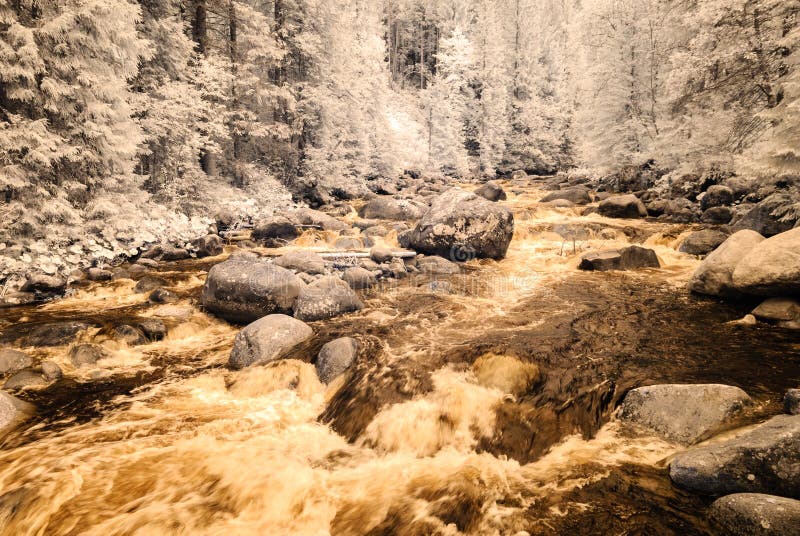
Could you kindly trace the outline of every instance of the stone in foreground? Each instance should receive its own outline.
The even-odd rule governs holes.
[[[745,294],[760,296],[800,295],[800,227],[792,230],[779,234],[760,242],[751,249],[736,266],[732,275],[732,281],[736,290]]]
[[[305,321],[316,321],[335,317],[347,313],[363,309],[363,304],[348,283],[335,276],[327,276],[319,279],[301,290],[295,303],[294,314],[296,318]]]
[[[267,263],[258,259],[236,258],[213,266],[209,272],[200,298],[206,310],[231,322],[240,323],[248,323],[269,314],[290,312],[299,293],[304,284],[297,276],[287,269]]]
[[[513,236],[514,224],[513,214],[507,209],[474,194],[454,187],[442,194],[434,200],[430,209],[410,232],[400,235],[401,245],[429,255],[438,255],[452,260],[465,261],[475,257],[499,259],[504,257]]]
[[[0,391],[0,433],[4,433],[12,429],[29,418],[34,412],[34,406],[15,397],[3,391]]]
[[[691,491],[706,495],[721,495],[744,492],[775,494],[788,497],[800,497],[800,415],[779,415],[724,442],[693,448],[677,455],[670,464],[670,478],[678,485]]]
[[[316,369],[320,380],[324,383],[329,383],[348,369],[356,359],[358,351],[358,344],[355,339],[348,337],[344,337],[326,343],[321,349],[316,362]]]
[[[228,363],[231,369],[242,369],[250,366],[261,365],[274,361],[283,357],[294,348],[312,337],[314,332],[307,324],[294,318],[280,314],[273,314],[260,319],[247,326],[237,335]]]
[[[751,402],[750,397],[742,390],[733,386],[710,384],[702,385],[655,385],[632,390],[627,394],[621,407],[620,418],[624,421],[636,424],[653,432],[665,439],[686,445],[698,442],[709,437],[726,426],[730,421],[743,407]]]
[[[642,202],[633,194],[614,196],[602,201],[599,205],[598,210],[601,215],[611,218],[645,218],[647,215],[647,210]]]
[[[710,506],[710,516],[713,522],[724,534],[748,536],[779,536],[800,535],[800,501],[793,499],[770,495],[750,493],[728,495],[717,500]]]
[[[643,268],[659,268],[660,266],[656,253],[652,250],[636,246],[631,246],[623,249],[589,253],[583,256],[578,269],[590,271],[631,270]]]
[[[760,320],[778,322],[784,322],[800,320],[800,300],[788,298],[770,298],[761,303],[757,308],[752,311],[753,315]]]
[[[730,236],[722,245],[707,256],[694,273],[688,284],[690,290],[695,293],[715,296],[734,297],[740,294],[734,287],[732,277],[735,269],[740,260],[758,244],[765,240],[763,236],[751,230],[742,230]]]

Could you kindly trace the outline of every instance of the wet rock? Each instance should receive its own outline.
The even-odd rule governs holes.
[[[759,320],[775,322],[800,320],[800,301],[789,298],[770,298],[761,303],[752,313]]]
[[[729,187],[722,185],[712,185],[705,192],[701,200],[701,207],[704,211],[710,208],[732,205],[734,199],[734,192]]]
[[[15,397],[3,391],[0,391],[0,433],[4,433],[12,429],[32,416],[35,410],[34,406]]]
[[[326,270],[325,262],[323,258],[314,252],[305,250],[296,250],[288,253],[274,260],[275,265],[298,272],[302,272],[313,275],[320,274],[324,274]]]
[[[693,448],[677,455],[670,464],[670,477],[678,485],[694,492],[707,495],[721,495],[743,492],[764,493],[792,497],[800,497],[800,415],[779,415],[735,437],[719,443]]]
[[[59,293],[64,291],[67,285],[66,279],[57,276],[42,274],[33,274],[28,276],[25,282],[20,289],[21,292],[55,293]]]
[[[422,210],[416,205],[407,200],[397,199],[386,196],[380,196],[372,199],[365,204],[359,211],[359,215],[363,218],[385,220],[397,220],[406,221],[419,219],[422,215]]]
[[[507,199],[507,194],[495,181],[488,181],[476,190],[475,189],[475,194],[493,202]]]
[[[752,402],[749,396],[742,390],[733,386],[709,384],[701,385],[673,385],[648,386],[632,390],[627,394],[620,409],[620,420],[636,424],[656,433],[660,437],[683,444],[692,444],[707,438],[724,428],[741,409]]]
[[[777,235],[760,242],[747,252],[736,265],[732,275],[733,286],[736,290],[745,294],[762,296],[800,295],[800,227]]]
[[[750,493],[728,495],[717,500],[710,507],[710,517],[715,525],[725,534],[741,536],[784,536],[800,534],[800,501],[792,499],[770,495]]]
[[[375,246],[370,251],[370,259],[379,264],[390,262],[394,257],[393,251],[387,247],[379,247]]]
[[[69,355],[71,363],[77,368],[90,366],[94,366],[99,360],[109,357],[107,353],[100,345],[88,343],[81,343],[70,348]]]
[[[472,369],[479,384],[487,388],[497,389],[506,394],[521,396],[528,392],[540,378],[540,370],[536,364],[528,363],[509,355],[486,354],[479,357],[472,365]]]
[[[116,341],[125,343],[129,346],[135,346],[145,344],[147,341],[143,332],[139,329],[133,326],[124,324],[113,327],[112,336]]]
[[[60,366],[54,362],[49,360],[41,362],[41,369],[43,378],[48,382],[59,381],[63,376],[63,372]]]
[[[653,250],[636,246],[632,246],[621,249],[589,253],[582,257],[579,269],[590,271],[631,270],[645,268],[659,268],[660,266],[657,255]]]
[[[193,245],[196,249],[196,256],[199,258],[203,258],[217,256],[224,252],[223,239],[216,234],[209,234],[194,241]]]
[[[797,201],[790,195],[785,193],[774,193],[753,207],[741,218],[734,222],[733,230],[737,231],[746,229],[753,230],[766,237],[774,236],[792,229],[797,219],[784,218]]]
[[[150,302],[159,304],[163,304],[174,303],[178,301],[178,296],[174,293],[168,290],[162,288],[158,288],[153,290],[148,298]]]
[[[352,289],[359,290],[369,289],[370,288],[377,284],[377,278],[373,273],[361,267],[351,267],[344,271],[342,278]]]
[[[565,200],[577,205],[584,205],[591,202],[588,190],[584,188],[570,188],[563,190],[558,190],[550,193],[543,197],[539,202],[546,203],[558,200]]]
[[[563,199],[557,199],[544,203],[551,207],[556,208],[571,208],[577,206],[573,202]]]
[[[149,293],[161,287],[167,286],[171,285],[167,280],[161,277],[149,275],[146,275],[138,280],[134,288],[134,293]]]
[[[138,327],[144,335],[149,341],[161,341],[167,334],[167,328],[163,321],[159,319],[145,319],[138,323]]]
[[[691,234],[680,244],[679,251],[693,255],[705,255],[717,249],[729,236],[721,231],[710,229],[705,229]]]
[[[326,276],[303,288],[298,295],[294,309],[294,316],[300,320],[307,321],[313,321],[326,319],[362,309],[363,305],[357,295],[347,283],[335,276]]]
[[[297,276],[287,269],[256,259],[240,259],[229,260],[213,266],[209,272],[201,296],[201,301],[206,310],[231,322],[248,323],[269,314],[290,312],[299,293],[304,284]]]
[[[147,258],[141,258],[136,261],[136,265],[147,268],[157,268],[159,263],[155,260]]]
[[[252,235],[253,240],[261,242],[268,247],[281,247],[297,238],[300,234],[294,223],[287,218],[282,216],[274,216],[274,217],[261,221],[255,225]]]
[[[248,325],[236,336],[228,364],[231,369],[241,369],[256,365],[262,365],[286,356],[290,351],[313,336],[313,331],[310,326],[299,320],[282,314],[271,314]]]
[[[26,353],[16,350],[8,348],[0,349],[0,375],[12,374],[16,372],[29,367],[33,365],[33,361]]]
[[[31,387],[39,387],[44,386],[48,383],[40,373],[30,369],[24,369],[14,374],[7,380],[3,386],[3,389],[10,390],[14,390],[25,389]]]
[[[45,324],[34,327],[30,330],[25,342],[29,346],[57,346],[65,344],[73,339],[76,334],[81,331],[87,329],[90,325],[80,322],[70,321]]]
[[[113,278],[113,274],[111,271],[99,268],[94,267],[87,270],[86,277],[90,281],[108,281]]]
[[[708,209],[702,214],[701,219],[703,223],[724,225],[729,223],[733,217],[733,211],[728,207],[714,207]]]
[[[514,227],[514,218],[512,213],[506,208],[490,202],[476,195],[454,187],[442,194],[434,200],[430,209],[411,232],[399,234],[398,239],[403,247],[410,247],[418,252],[433,255],[438,255],[460,261],[465,261],[475,257],[500,259],[504,257],[512,238]]]
[[[180,248],[169,245],[163,247],[161,254],[158,258],[163,261],[170,262],[178,261],[188,259],[191,257],[190,253],[184,248]]]
[[[734,288],[732,277],[734,270],[743,257],[748,253],[758,244],[763,241],[764,237],[753,231],[745,230],[733,234],[719,247],[707,256],[695,272],[689,282],[688,286],[691,291],[700,294],[716,296],[737,296],[741,293]]]
[[[784,408],[787,414],[796,415],[800,414],[800,389],[789,389],[785,395],[784,400]]]
[[[358,344],[356,340],[349,337],[344,337],[329,342],[324,345],[320,351],[315,365],[319,378],[322,382],[327,384],[347,370],[356,359],[358,352]]]
[[[688,199],[684,198],[668,199],[664,205],[662,216],[658,219],[665,221],[676,223],[689,223],[697,220],[699,216],[698,207]]]
[[[289,218],[296,221],[301,225],[312,227],[323,230],[330,231],[341,231],[347,229],[349,226],[343,222],[336,219],[322,212],[312,209],[304,208],[295,210],[288,214]]]
[[[461,273],[459,265],[439,256],[422,256],[416,259],[416,266],[420,271],[421,273],[431,275],[452,275]]]
[[[599,214],[611,218],[643,218],[647,216],[647,211],[644,205],[635,195],[627,194],[628,195],[613,196],[601,202],[598,207]]]

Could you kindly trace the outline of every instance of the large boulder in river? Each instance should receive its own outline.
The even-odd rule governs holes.
[[[670,477],[677,484],[694,492],[707,495],[721,495],[743,492],[764,493],[792,497],[800,497],[800,415],[779,415],[726,441],[693,448],[677,455],[670,464]]]
[[[302,289],[297,298],[294,309],[295,318],[305,321],[313,321],[326,319],[362,309],[364,305],[348,283],[336,276],[325,276]]]
[[[734,270],[743,257],[753,249],[760,242],[764,241],[764,237],[754,231],[744,230],[736,233],[729,237],[723,244],[710,254],[706,258],[696,270],[689,282],[689,289],[694,293],[716,296],[736,296],[740,294],[734,287],[732,278]]]
[[[720,231],[712,229],[704,229],[704,230],[693,232],[680,244],[679,251],[693,255],[705,255],[713,251],[721,245],[728,237],[728,235]]]
[[[356,359],[358,352],[358,344],[355,339],[348,337],[344,337],[329,342],[324,345],[320,351],[315,365],[319,379],[324,383],[329,383],[348,369]]]
[[[778,192],[769,196],[748,210],[741,218],[734,222],[733,229],[737,230],[748,229],[753,230],[767,237],[773,236],[787,231],[793,228],[797,219],[789,216],[793,206],[798,202],[795,197],[785,192]]]
[[[401,245],[429,255],[438,255],[460,261],[475,257],[500,259],[504,257],[513,236],[514,218],[511,211],[474,194],[457,188],[452,188],[435,198],[429,211],[425,214],[412,231],[400,235]]]
[[[591,201],[588,190],[584,188],[567,188],[569,189],[553,191],[549,193],[542,198],[539,202],[548,203],[557,200],[564,200],[569,201],[577,205],[582,205],[590,203]]]
[[[228,364],[230,368],[240,369],[255,365],[262,365],[283,357],[293,349],[313,336],[312,328],[300,320],[281,314],[273,314],[260,319],[248,325],[236,336]]]
[[[691,444],[709,437],[726,426],[730,421],[742,408],[751,403],[750,397],[742,390],[733,386],[709,384],[699,385],[654,385],[631,390],[626,396],[621,406],[620,417],[623,421],[633,423],[653,432],[663,438],[683,444]]]
[[[306,250],[295,250],[275,259],[274,263],[278,266],[298,272],[302,272],[313,275],[324,274],[326,270],[325,260],[316,253]]]
[[[747,536],[784,536],[800,534],[800,501],[793,499],[771,495],[750,493],[741,493],[726,496],[716,500],[710,507],[710,516],[714,525],[721,530],[723,534]]]
[[[590,271],[631,270],[645,268],[659,268],[660,264],[657,255],[653,250],[636,246],[632,246],[621,249],[589,253],[582,257],[579,269]]]
[[[507,194],[495,181],[489,181],[475,190],[475,194],[480,196],[490,201],[494,202],[507,199]]]
[[[32,416],[34,412],[34,406],[15,397],[9,394],[4,391],[0,391],[0,433],[4,433],[12,429]]]
[[[209,272],[201,296],[201,301],[206,310],[229,321],[237,323],[248,323],[269,314],[290,312],[299,293],[304,284],[297,276],[287,269],[256,259],[240,257],[213,266]]]
[[[422,214],[422,210],[416,205],[407,200],[397,199],[386,196],[379,196],[370,200],[359,210],[359,214],[362,218],[382,220],[400,220],[405,221],[418,219]]]
[[[648,215],[647,210],[641,200],[632,194],[626,194],[607,198],[599,204],[598,211],[601,215],[611,218],[643,218]]]
[[[732,275],[733,287],[740,292],[747,294],[761,296],[800,295],[800,227],[780,234],[760,242],[747,252],[736,265]]]
[[[298,237],[300,233],[294,223],[287,218],[282,216],[275,216],[256,223],[251,235],[252,239],[263,243],[268,247],[281,247]]]

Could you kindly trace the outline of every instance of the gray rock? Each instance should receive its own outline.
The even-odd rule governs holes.
[[[544,196],[539,202],[548,203],[558,200],[565,200],[577,205],[584,205],[590,203],[591,201],[588,190],[584,188],[571,188],[567,189],[554,191]]]
[[[450,275],[459,274],[461,270],[458,264],[450,261],[439,256],[424,256],[416,258],[416,266],[421,273],[431,275]]]
[[[588,253],[582,257],[579,269],[590,271],[631,270],[645,268],[659,268],[660,266],[656,253],[652,250],[636,246],[630,246],[622,249]]]
[[[514,215],[506,208],[490,202],[476,195],[454,187],[435,198],[430,209],[410,232],[399,234],[398,239],[403,247],[409,247],[418,252],[433,255],[437,255],[459,261],[465,261],[475,257],[500,259],[504,257],[513,235],[514,225]]]
[[[134,293],[149,293],[158,288],[171,285],[165,278],[149,275],[145,275],[137,281],[137,283],[134,288]]]
[[[163,321],[159,319],[144,319],[137,324],[138,327],[144,335],[149,341],[161,341],[167,334],[167,328]]]
[[[152,259],[146,258],[141,258],[136,261],[136,265],[147,268],[154,268],[158,267],[158,262]]]
[[[507,194],[495,181],[489,181],[475,190],[475,194],[481,196],[489,201],[494,202],[507,199]]]
[[[15,397],[3,391],[0,391],[0,433],[5,433],[17,426],[32,416],[35,410],[34,406]]]
[[[341,231],[350,227],[345,223],[334,218],[322,212],[307,208],[295,210],[288,214],[289,219],[293,220],[301,225],[313,227],[323,230],[330,231]]]
[[[359,215],[363,218],[369,219],[390,220],[397,220],[406,221],[419,219],[422,215],[422,210],[416,205],[407,200],[397,199],[386,196],[380,196],[372,199],[365,204],[359,211]]]
[[[25,389],[31,387],[40,387],[45,385],[48,383],[40,373],[30,369],[24,369],[14,374],[7,380],[3,386],[3,389],[10,390],[14,390]]]
[[[736,265],[732,275],[733,286],[738,291],[745,294],[760,296],[800,295],[800,227],[774,236],[758,243],[744,255]]]
[[[274,261],[275,265],[298,272],[302,272],[313,275],[320,274],[324,274],[326,270],[325,262],[323,258],[314,252],[305,250],[296,250],[279,257]]]
[[[356,250],[361,249],[365,246],[364,242],[360,239],[355,237],[340,237],[335,241],[334,246],[336,249],[351,250]]]
[[[59,365],[52,361],[43,361],[41,364],[42,375],[45,380],[49,382],[56,381],[60,380],[63,376],[63,371]]]
[[[0,349],[0,375],[12,374],[16,372],[29,367],[33,365],[33,360],[26,354],[20,351],[8,348]]]
[[[770,495],[750,493],[741,493],[725,496],[715,501],[710,508],[710,517],[713,523],[725,534],[735,536],[800,536],[800,501],[793,499]]]
[[[643,218],[647,216],[647,211],[644,205],[635,195],[629,194],[625,195],[615,196],[606,199],[599,204],[598,211],[601,215],[611,218]]]
[[[327,276],[319,279],[301,290],[297,298],[294,309],[294,317],[304,321],[313,321],[326,319],[362,309],[363,304],[349,284],[335,276]]]
[[[125,343],[130,346],[135,346],[145,344],[147,341],[143,332],[139,329],[133,326],[125,324],[118,325],[113,328],[111,334],[114,340]]]
[[[342,374],[350,367],[357,357],[358,351],[358,345],[357,340],[347,337],[334,340],[325,344],[320,351],[315,365],[320,380],[324,383],[329,383],[338,376]]]
[[[71,363],[77,368],[90,366],[94,366],[98,361],[107,357],[108,355],[106,351],[100,346],[96,344],[86,343],[81,343],[70,348],[69,355]]]
[[[402,259],[396,258],[390,262],[381,266],[381,269],[385,275],[398,279],[406,277],[408,271],[406,266]]]
[[[240,369],[256,365],[262,365],[283,357],[293,349],[313,336],[313,331],[310,326],[299,320],[282,314],[271,314],[248,325],[239,333],[235,339],[233,348],[229,358],[229,368]]]
[[[752,402],[750,398],[743,390],[733,386],[709,384],[695,385],[677,385],[673,384],[648,386],[632,390],[626,395],[620,410],[620,418],[624,421],[634,423],[656,433],[660,437],[683,444],[691,444],[705,439],[724,428],[741,409]]]
[[[766,237],[774,236],[792,229],[796,220],[782,217],[797,201],[787,193],[777,193],[771,195],[753,207],[733,224],[733,230],[737,231],[746,229],[753,230]]]
[[[721,231],[710,229],[704,229],[690,234],[680,245],[679,251],[693,255],[705,255],[713,251],[721,245],[729,236]]]
[[[299,293],[304,284],[297,276],[287,269],[256,259],[234,259],[215,265],[209,272],[201,296],[202,303],[206,310],[231,322],[248,323],[269,314],[290,312]]]
[[[784,408],[787,414],[796,415],[800,414],[800,389],[789,389],[786,393],[784,399]]]
[[[30,346],[59,346],[72,340],[77,333],[88,328],[89,325],[81,322],[69,321],[67,322],[61,322],[45,324],[31,328],[26,339],[26,344]]]
[[[795,299],[787,298],[770,298],[761,303],[752,313],[759,320],[776,322],[787,321],[795,321],[800,320],[800,301]]]
[[[298,237],[300,233],[294,223],[287,218],[282,216],[276,216],[259,222],[255,226],[251,236],[255,240],[263,243],[268,247],[281,247],[285,245]]]
[[[161,253],[158,258],[163,261],[170,262],[183,260],[187,259],[191,257],[189,251],[184,248],[175,247],[171,245],[164,245]]]
[[[209,234],[194,241],[193,244],[196,249],[196,254],[198,258],[201,258],[217,256],[224,252],[223,239],[216,234]]]
[[[99,268],[94,267],[87,270],[86,277],[89,281],[108,281],[113,278],[113,274],[111,271]]]
[[[163,304],[174,303],[178,301],[178,296],[174,293],[168,290],[162,288],[158,288],[153,290],[148,298],[150,302],[159,304]]]
[[[675,456],[670,465],[670,477],[677,484],[694,492],[707,495],[721,495],[744,492],[775,494],[790,497],[800,497],[800,415],[779,415],[735,437],[720,443],[696,447]]]
[[[364,230],[363,233],[365,236],[372,237],[384,237],[389,233],[389,229],[382,225],[372,225]]]
[[[729,187],[722,185],[711,185],[701,199],[701,208],[704,210],[711,208],[731,205],[734,200],[734,192]]]
[[[732,278],[734,270],[743,257],[748,253],[759,243],[764,240],[763,236],[753,231],[746,230],[737,232],[728,238],[723,244],[710,254],[706,258],[697,269],[690,280],[688,285],[690,290],[695,293],[716,296],[736,296],[740,294],[734,287]]]
[[[370,288],[377,284],[377,278],[373,273],[361,267],[353,267],[346,269],[343,273],[342,278],[352,289],[361,290]]]
[[[386,247],[379,247],[377,246],[370,249],[370,259],[379,264],[389,262],[394,258],[393,252],[390,248]]]
[[[733,211],[728,207],[716,207],[710,208],[703,212],[701,219],[703,223],[724,225],[729,223],[733,217]]]

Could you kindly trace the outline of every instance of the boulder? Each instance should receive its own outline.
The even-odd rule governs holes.
[[[786,412],[791,415],[796,415],[800,414],[800,389],[789,389],[786,393],[784,399],[784,408]]]
[[[698,207],[688,199],[680,197],[668,200],[664,203],[663,214],[659,219],[675,223],[689,223],[697,220],[699,215]]]
[[[709,512],[712,522],[723,534],[747,536],[784,536],[800,534],[800,501],[793,499],[770,495],[751,493],[741,493],[726,496],[716,500],[711,506]]]
[[[111,271],[95,267],[87,269],[86,278],[90,281],[107,281],[113,279],[113,274]]]
[[[705,255],[717,249],[729,236],[721,231],[710,229],[706,229],[692,233],[680,244],[679,251],[693,255]]]
[[[287,269],[257,259],[239,258],[226,261],[212,267],[208,274],[201,296],[202,303],[206,310],[229,321],[239,323],[249,323],[272,313],[290,313],[304,283],[297,276]]]
[[[758,243],[744,255],[736,265],[732,275],[732,282],[735,289],[740,292],[751,295],[764,296],[800,295],[800,227],[774,236]]]
[[[362,249],[365,245],[361,239],[353,237],[340,237],[335,241],[334,246],[336,249],[349,250],[357,250]]]
[[[647,216],[647,211],[644,205],[635,195],[629,194],[625,195],[613,196],[606,199],[599,204],[598,211],[602,216],[613,218],[643,218]]]
[[[159,341],[165,338],[167,334],[167,330],[166,326],[162,320],[153,318],[154,319],[145,319],[137,323],[138,330],[139,329],[149,341]]]
[[[701,222],[705,223],[722,225],[727,224],[733,219],[733,212],[729,207],[723,206],[721,207],[716,207],[710,208],[704,211],[701,217]]]
[[[495,202],[507,199],[507,195],[503,188],[493,181],[489,181],[475,190],[475,194],[484,198],[491,202]]]
[[[305,208],[292,211],[288,214],[289,218],[304,226],[308,226],[327,231],[341,231],[350,227],[347,224],[324,213],[313,209]]]
[[[0,375],[5,375],[12,374],[33,365],[33,359],[25,353],[20,351],[8,348],[4,348],[0,350]]]
[[[111,332],[111,335],[114,340],[124,343],[130,346],[135,346],[145,344],[147,341],[142,331],[136,327],[126,324],[122,324],[114,327]]]
[[[49,323],[31,328],[27,336],[25,341],[28,346],[37,346],[41,347],[58,346],[65,344],[73,339],[76,334],[81,331],[87,329],[89,325],[81,322],[73,321]]]
[[[326,270],[325,262],[323,258],[314,252],[306,250],[295,250],[275,259],[274,264],[281,267],[298,272],[302,272],[313,275],[324,274]]]
[[[138,280],[134,288],[134,293],[149,293],[161,287],[171,285],[165,278],[150,275],[146,275]]]
[[[107,352],[100,345],[88,343],[81,343],[70,348],[69,353],[70,360],[74,367],[79,368],[93,366],[100,360],[108,357]]]
[[[388,196],[380,196],[372,199],[365,204],[359,211],[359,215],[363,218],[385,220],[395,220],[406,221],[419,219],[422,214],[421,208],[407,200],[396,199]]]
[[[287,218],[282,216],[276,216],[259,222],[255,226],[251,235],[252,239],[262,243],[268,247],[281,247],[285,245],[298,237],[300,233],[295,224]]]
[[[763,241],[764,237],[754,231],[744,230],[731,235],[723,244],[707,256],[696,270],[689,282],[688,286],[691,291],[700,294],[716,296],[736,296],[740,294],[734,287],[732,277],[737,264],[758,244]]]
[[[348,337],[344,337],[326,343],[319,352],[315,366],[320,380],[327,384],[347,370],[356,359],[358,352],[358,344],[355,339]]]
[[[231,369],[241,369],[255,365],[261,365],[274,361],[283,357],[293,349],[313,336],[313,330],[304,322],[282,314],[273,314],[264,317],[248,325],[236,336],[228,364]]]
[[[554,191],[544,196],[539,202],[546,203],[558,200],[565,200],[577,205],[582,205],[590,203],[591,201],[588,190],[584,188],[571,188],[567,189]]]
[[[800,301],[795,299],[787,298],[770,298],[761,303],[752,313],[756,318],[763,321],[778,322],[784,322],[800,320]]]
[[[746,229],[753,230],[766,237],[774,236],[792,229],[797,219],[785,218],[786,214],[797,201],[790,194],[780,192],[771,195],[751,208],[741,218],[734,222],[733,230],[737,231]]]
[[[490,202],[483,198],[458,188],[453,188],[435,198],[430,209],[410,232],[399,234],[398,239],[403,247],[410,247],[418,252],[433,255],[438,255],[460,261],[470,260],[475,257],[500,259],[504,257],[513,236],[514,224],[513,214],[506,208]]]
[[[653,250],[636,246],[630,246],[622,249],[588,253],[582,257],[579,269],[590,271],[631,270],[645,268],[659,268],[660,264],[657,255]]]
[[[222,238],[215,234],[209,234],[194,241],[193,245],[196,249],[196,254],[198,258],[212,257],[222,254],[224,250]]]
[[[16,390],[25,389],[31,387],[40,387],[44,386],[48,383],[42,375],[42,374],[30,369],[24,369],[11,376],[3,385],[3,389],[10,390]]]
[[[370,288],[377,284],[377,278],[373,273],[361,267],[352,267],[345,270],[341,278],[353,289],[362,290]]]
[[[184,248],[180,248],[169,245],[165,245],[162,249],[161,255],[159,257],[160,260],[168,262],[178,261],[187,259],[191,257],[189,251]]]
[[[63,371],[59,365],[52,361],[43,361],[41,364],[42,375],[45,380],[49,382],[56,381],[60,380],[63,376]]]
[[[743,390],[732,386],[711,384],[699,385],[676,385],[657,385],[638,388],[628,392],[620,408],[620,420],[638,425],[665,439],[683,444],[691,444],[705,439],[724,428],[741,409],[752,402],[750,398]]]
[[[150,302],[160,304],[174,303],[178,301],[178,296],[174,293],[168,290],[161,288],[157,288],[151,292],[148,298]]]
[[[701,200],[701,207],[704,211],[710,208],[731,205],[734,201],[734,192],[729,187],[721,185],[712,185],[705,192]]]
[[[420,272],[427,275],[450,275],[459,274],[461,270],[458,264],[438,256],[424,256],[416,259],[416,265]]]
[[[43,274],[32,274],[27,277],[25,282],[20,289],[21,292],[55,293],[59,293],[64,291],[67,285],[67,280],[61,277]]]
[[[335,276],[327,276],[319,279],[301,290],[297,298],[294,309],[295,318],[305,321],[313,321],[326,319],[362,309],[364,305],[348,283]]]
[[[390,248],[377,246],[370,249],[370,259],[379,264],[390,262],[394,257],[393,251]]]
[[[0,391],[0,433],[5,433],[17,426],[32,416],[35,410],[34,406],[15,397],[3,391]]]
[[[779,415],[726,441],[692,448],[675,456],[670,465],[670,478],[678,485],[694,492],[706,495],[721,495],[744,492],[775,494],[790,497],[800,497],[800,415]]]

